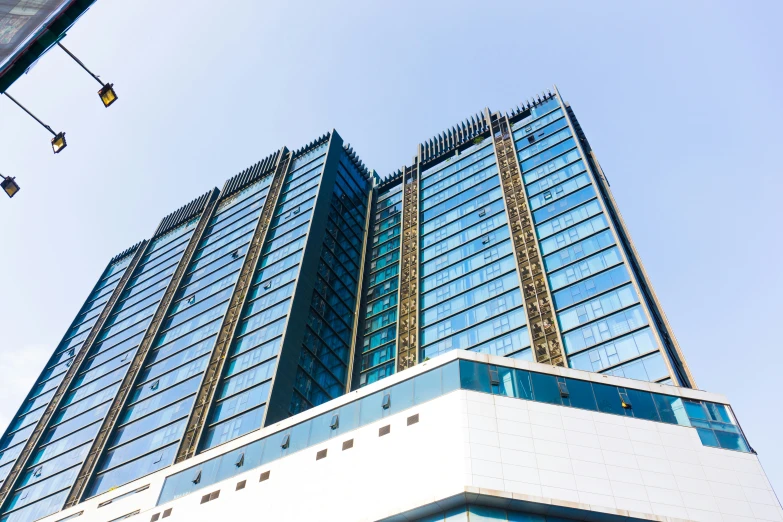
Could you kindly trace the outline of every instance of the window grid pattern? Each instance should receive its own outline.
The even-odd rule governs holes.
[[[491,139],[479,142],[422,173],[421,185],[420,286],[420,333],[421,361],[455,349],[463,349],[502,356],[515,355],[528,359],[530,343],[522,296],[516,271],[496,160]]]
[[[217,339],[217,334],[228,306],[254,228],[264,204],[271,180],[270,175],[220,205],[207,225],[144,363],[97,467],[92,481],[87,491],[87,497],[96,495],[173,463],[178,443],[183,435],[195,396]]]
[[[348,373],[354,329],[355,310],[359,292],[362,258],[370,183],[356,167],[344,149],[340,149],[335,182],[326,223],[326,232],[323,243],[301,351],[289,411],[295,414],[342,395],[345,391],[350,377]]]
[[[198,221],[194,219],[152,242],[139,262],[109,317],[99,333],[84,362],[58,407],[47,429],[30,457],[30,466],[24,473],[21,484],[26,484],[11,493],[6,503],[6,509],[10,511],[0,518],[2,522],[39,518],[62,508],[84,460],[108,410],[108,404],[114,397],[153,316],[157,304],[162,296],[161,291],[149,305],[137,306],[151,295],[151,289],[160,286],[165,289],[172,276]],[[107,359],[109,353],[117,354]]]
[[[112,264],[106,269],[62,340],[57,347],[13,421],[0,441],[0,485],[6,479],[16,459],[71,365],[115,289],[123,276],[133,257],[133,253]],[[36,467],[32,471],[28,470],[20,477],[20,484],[25,485],[33,482],[39,477],[33,477]]]
[[[393,374],[395,370],[396,350],[396,329],[399,295],[399,261],[402,207],[402,186],[401,179],[399,183],[382,186],[375,197],[372,238],[369,242],[370,248],[368,287],[365,294],[367,303],[364,313],[365,323],[359,381],[361,387]],[[383,245],[395,245],[393,250]]]
[[[282,341],[282,336],[299,272],[306,235],[309,229],[315,199],[321,179],[328,142],[293,159],[281,186],[280,191],[240,318],[227,357],[203,433],[199,451],[203,451],[243,435],[261,427]],[[269,176],[270,185],[274,176]]]
[[[513,132],[526,192],[530,200],[540,248],[544,256],[544,267],[553,297],[558,323],[562,331],[581,325],[578,331],[562,334],[569,367],[611,373],[656,381],[670,379],[660,350],[642,307],[631,318],[628,311],[618,311],[614,316],[604,317],[611,312],[641,301],[631,285],[626,286],[621,297],[626,304],[621,305],[614,290],[630,280],[630,271],[623,261],[609,226],[609,220],[600,207],[597,194],[572,135],[557,97],[553,97],[537,106],[535,113],[513,125]],[[589,347],[639,328],[638,332],[594,348]]]

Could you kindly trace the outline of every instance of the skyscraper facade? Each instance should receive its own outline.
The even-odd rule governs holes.
[[[457,349],[507,358],[510,364],[537,363],[653,383],[659,389],[695,388],[694,381],[641,264],[599,164],[573,112],[554,89],[505,114],[486,110],[419,145],[412,163],[383,179],[367,168],[335,130],[294,151],[283,148],[164,218],[152,236],[112,259],[0,441],[0,522],[32,521],[72,507],[165,469],[217,454],[250,437],[363,388],[384,386],[381,380]],[[707,446],[750,451],[730,414],[703,406],[733,436],[700,432]],[[366,423],[363,417],[350,422],[335,414],[319,417],[334,435]],[[281,447],[291,451],[307,446],[294,427]],[[562,381],[560,405],[570,392],[585,386]],[[251,453],[241,452],[233,464],[240,469]],[[675,423],[694,427],[697,423],[679,414]],[[395,411],[380,391],[381,410]],[[626,414],[630,399],[611,414]],[[207,482],[200,469],[192,484]]]
[[[113,258],[0,443],[0,470],[4,520],[32,520],[125,483],[288,416],[346,393],[348,388],[372,178],[368,170],[337,133],[331,133],[292,153],[284,148],[226,182],[222,191],[212,190],[163,219],[150,240],[142,242]]]
[[[357,384],[363,385],[450,350],[464,349],[650,381],[692,387],[693,379],[643,269],[609,189],[609,185],[571,108],[554,91],[506,114],[486,110],[419,145],[413,164],[384,179],[374,190],[373,235],[366,279],[363,351]]]

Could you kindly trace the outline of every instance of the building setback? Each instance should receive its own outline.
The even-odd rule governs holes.
[[[150,238],[113,257],[0,442],[0,522],[30,522],[66,509],[71,514],[120,488],[124,491],[144,477],[160,477],[153,508],[166,502],[167,475],[230,450],[298,421],[355,389],[384,387],[381,380],[457,349],[506,359],[508,367],[551,368],[548,374],[572,376],[549,390],[533,381],[527,396],[522,383],[499,393],[497,368],[488,365],[490,388],[475,390],[613,415],[635,416],[647,402],[638,389],[676,397],[695,384],[626,230],[603,172],[571,108],[554,89],[505,114],[486,110],[419,145],[413,162],[381,180],[334,131],[295,151],[283,148],[164,218]],[[683,425],[710,451],[752,452],[724,400],[711,406],[696,394],[704,418],[685,403],[670,404],[671,420],[655,405],[655,421]],[[603,409],[599,392],[584,387],[591,377],[565,368],[604,374],[596,382],[621,383]],[[277,458],[318,443],[292,428]],[[369,423],[346,420],[341,413],[323,417],[332,436]],[[234,461],[234,474],[263,462],[248,450]],[[184,495],[209,484],[200,470]],[[381,414],[390,408],[385,394],[377,392]],[[501,481],[494,490],[511,491]]]

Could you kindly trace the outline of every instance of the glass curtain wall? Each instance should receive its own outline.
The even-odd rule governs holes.
[[[397,326],[399,291],[398,293],[401,243],[402,191],[403,186],[400,178],[396,183],[390,183],[380,187],[374,199],[372,237],[368,245],[369,265],[369,274],[367,278],[366,305],[364,312],[365,320],[359,383],[362,387],[394,373],[395,369]]]
[[[297,279],[328,146],[328,142],[293,159],[281,188],[276,207],[245,303],[215,396],[215,402],[210,410],[200,450],[203,451],[261,427],[286,323]]]
[[[214,346],[271,182],[269,176],[220,204],[205,230],[158,332],[104,451],[86,495],[92,496],[133,480],[172,463]]]
[[[492,141],[478,138],[472,146],[423,171],[420,177],[420,330],[421,362],[454,349],[468,349],[476,352],[531,359],[530,343],[503,197]]]
[[[0,521],[9,522],[34,520],[61,509],[112,401],[115,396],[197,224],[196,219],[151,242],[115,306],[62,400],[30,459],[31,468],[21,479],[17,490],[11,493],[5,505],[8,512],[4,513]]]
[[[25,401],[0,442],[0,485],[5,480],[24,445],[74,360],[125,272],[133,257],[133,253],[112,264],[107,268],[85,303],[63,339],[60,343]],[[25,470],[25,475],[32,470]]]
[[[625,264],[598,199],[598,195],[565,118],[565,111],[556,98],[552,98],[531,109],[529,116],[514,124],[512,129],[523,178],[563,339],[563,344],[570,367],[647,381],[670,382],[669,373],[637,294],[632,284],[629,269]]]
[[[354,328],[356,301],[358,297],[367,212],[367,201],[371,183],[355,166],[345,151],[341,149],[333,193],[331,198],[324,239],[312,298],[289,411],[295,414],[342,395],[350,378],[348,372]]]

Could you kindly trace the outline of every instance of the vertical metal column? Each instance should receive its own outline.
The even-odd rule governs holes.
[[[137,245],[131,261],[84,342],[63,379],[27,441],[25,445],[0,489],[0,507],[2,507],[20,475],[27,465],[27,461],[35,448],[74,378],[80,370],[82,363],[91,349],[99,333],[123,291],[136,266],[146,250],[149,242],[143,241]],[[113,260],[110,264],[125,257],[121,255],[119,259]]]
[[[209,362],[184,434],[180,443],[175,461],[177,463],[194,456],[198,449],[201,437],[217,387],[221,378],[225,361],[251,284],[273,214],[277,204],[278,197],[290,163],[291,155],[285,147],[279,153],[272,184],[271,184],[240,272],[229,307],[225,315],[216,344],[212,351]]]
[[[365,290],[366,292],[365,273],[369,257],[367,253],[371,246],[371,239],[373,235],[371,228],[372,218],[374,211],[375,189],[371,185],[367,198],[367,203],[364,230],[364,238],[362,246],[361,255],[360,270],[358,280],[356,303],[354,311],[353,333],[349,356],[349,361],[345,386],[345,393],[349,393],[352,387],[355,362],[357,355],[357,340],[362,337],[364,326],[364,322],[359,318],[365,315],[362,311],[366,303]],[[373,170],[370,175],[370,180],[377,180],[377,173]],[[361,324],[362,330],[361,335],[359,328]]]
[[[70,507],[80,502],[88,483],[91,478],[117,420],[132,389],[158,332],[160,326],[166,315],[185,272],[216,207],[219,191],[215,189],[164,219],[159,230],[166,224],[172,228],[194,217],[193,212],[199,208],[194,206],[203,204],[198,225],[193,233],[150,323],[105,418],[68,496],[64,508]]]
[[[419,153],[411,167],[404,167],[403,173],[402,244],[400,267],[398,336],[397,349],[397,372],[402,371],[417,364],[419,343],[418,334],[418,280],[419,232],[418,227],[419,219]]]
[[[565,366],[560,333],[554,311],[552,299],[543,269],[543,264],[523,183],[508,119],[498,113],[490,114],[487,108],[486,117],[491,123],[491,129],[512,238],[526,309],[531,345],[537,362],[561,366]]]

